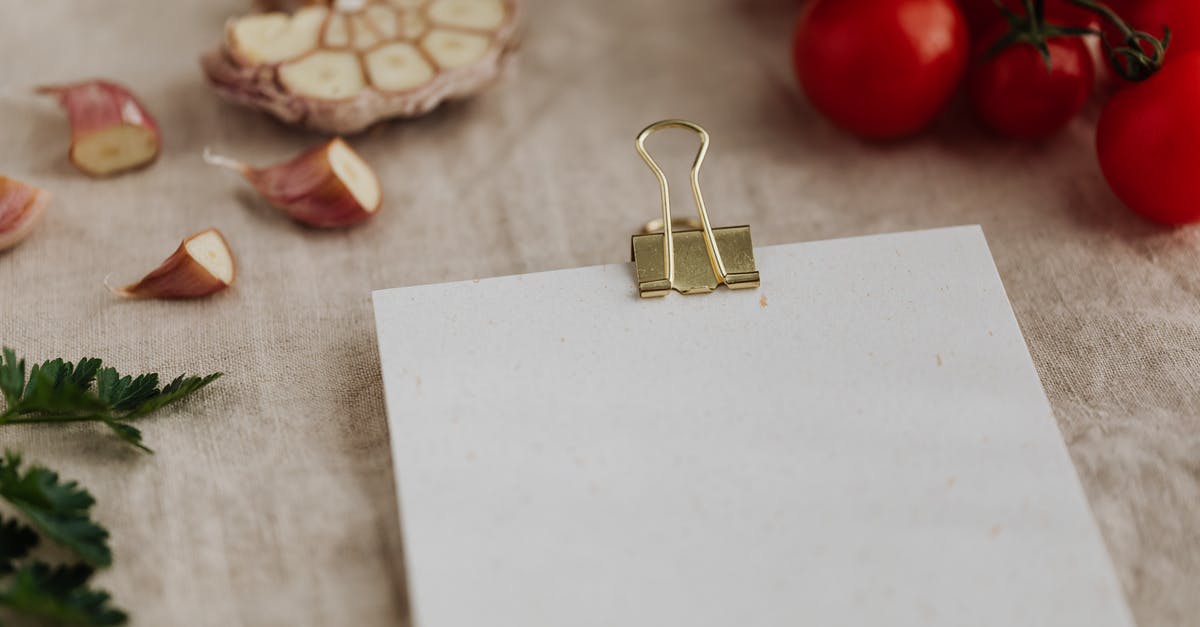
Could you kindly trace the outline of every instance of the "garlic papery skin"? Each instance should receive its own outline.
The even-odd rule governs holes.
[[[339,138],[335,138],[288,161],[263,168],[250,167],[238,161],[206,152],[205,159],[208,163],[237,171],[273,206],[279,209],[298,222],[317,228],[341,228],[361,223],[378,213],[383,201],[381,184],[375,172],[349,145]]]
[[[236,275],[236,264],[231,250],[222,234],[214,227],[192,235],[183,240],[178,249],[157,268],[136,283],[120,288],[110,288],[114,293],[131,298],[185,299],[204,297],[223,290],[234,282]]]
[[[161,149],[161,135],[156,121],[130,90],[118,84],[102,80],[93,80],[68,85],[40,87],[39,93],[54,95],[67,113],[71,129],[70,161],[79,169],[89,175],[99,177],[113,175],[146,166],[156,159]]]
[[[39,224],[50,201],[50,194],[44,190],[0,175],[0,251],[7,250],[22,242],[34,229]]]

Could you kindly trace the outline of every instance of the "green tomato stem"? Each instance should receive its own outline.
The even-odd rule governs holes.
[[[1162,67],[1170,41],[1170,29],[1164,26],[1164,36],[1161,40],[1146,32],[1135,30],[1107,5],[1093,0],[1065,0],[1071,4],[1095,14],[1119,31],[1124,41],[1124,46],[1114,47],[1101,31],[1101,39],[1109,58],[1110,63],[1118,75],[1130,81],[1137,82],[1146,80]],[[1150,54],[1146,52],[1144,46],[1149,46]]]

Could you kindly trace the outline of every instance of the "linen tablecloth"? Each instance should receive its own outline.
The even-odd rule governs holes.
[[[1095,110],[1053,140],[1035,146],[1005,142],[979,132],[958,104],[930,132],[908,142],[865,144],[834,130],[803,100],[790,73],[789,40],[797,6],[790,0],[527,1],[522,48],[505,79],[478,99],[450,105],[419,121],[384,124],[350,141],[381,174],[387,203],[374,221],[349,231],[321,232],[299,227],[265,206],[236,177],[202,163],[204,146],[257,164],[281,160],[322,139],[217,100],[204,84],[196,58],[218,41],[225,19],[247,9],[249,1],[0,0],[0,173],[48,188],[55,196],[44,224],[21,247],[0,255],[0,341],[30,358],[100,356],[126,371],[228,373],[184,406],[141,423],[155,456],[139,454],[90,427],[4,428],[0,442],[81,481],[98,497],[95,515],[111,529],[116,564],[98,578],[141,625],[389,625],[407,620],[401,529],[394,496],[370,292],[380,288],[626,261],[630,234],[658,211],[657,184],[632,149],[632,136],[651,120],[682,116],[707,126],[714,142],[701,180],[715,224],[751,224],[758,245],[972,223],[982,224],[1131,606],[1141,627],[1196,625],[1200,617],[1200,229],[1165,230],[1142,221],[1120,205],[1104,185],[1092,149]],[[37,84],[103,76],[133,86],[162,125],[166,148],[153,168],[107,180],[90,180],[67,163],[67,123],[53,101],[31,94]],[[225,233],[240,263],[236,286],[209,300],[181,303],[121,301],[101,285],[138,278],[173,250],[183,236],[213,225]],[[691,211],[685,185],[690,138],[654,139],[677,182],[679,211]]]

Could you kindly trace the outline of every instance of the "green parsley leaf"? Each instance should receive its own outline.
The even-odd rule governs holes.
[[[0,361],[0,390],[3,394],[7,405],[10,409],[18,403],[25,386],[25,360],[18,361],[14,351],[4,347]]]
[[[39,538],[34,530],[14,520],[6,520],[0,515],[0,575],[6,575],[16,571],[13,562],[24,557],[37,545]]]
[[[57,473],[36,465],[22,473],[20,469],[21,457],[8,451],[0,462],[0,498],[6,500],[27,517],[45,535],[74,552],[87,562],[97,566],[109,566],[113,558],[107,543],[108,532],[90,519],[89,511],[95,502],[92,496],[74,481],[60,482]]]
[[[87,415],[107,411],[107,405],[81,387],[59,376],[63,374],[63,367],[52,362],[46,362],[52,366],[46,369],[41,365],[36,365],[31,369],[28,382],[18,405],[20,414],[39,412],[58,414],[66,414],[72,416]]]
[[[160,377],[156,372],[136,376],[122,375],[115,369],[103,367],[101,360],[94,358],[81,359],[77,365],[60,358],[33,365],[26,376],[25,360],[18,360],[14,351],[5,347],[0,357],[0,389],[7,407],[0,414],[0,427],[10,424],[85,422],[102,422],[120,439],[147,452],[153,451],[143,444],[140,430],[127,423],[131,420],[140,418],[191,395],[221,376],[217,373],[202,377],[180,376],[159,390]]]
[[[215,373],[204,377],[188,377],[182,376],[178,377],[156,394],[140,403],[126,418],[136,418],[153,412],[188,396],[211,383],[222,376],[222,373]]]
[[[97,394],[100,400],[110,407],[119,410],[133,410],[150,398],[158,394],[158,375],[153,373],[141,375],[135,378],[128,376],[121,377],[114,368],[105,368],[100,370],[97,379]]]
[[[105,424],[122,440],[148,453],[153,453],[153,450],[142,443],[142,435],[140,430],[128,424],[111,421],[106,421]]]
[[[126,613],[110,605],[111,597],[107,592],[88,588],[86,584],[93,573],[92,568],[84,564],[54,567],[42,562],[33,562],[16,571],[8,588],[0,592],[0,607],[7,607],[18,613],[42,619],[53,624],[104,627],[122,625],[128,621]]]

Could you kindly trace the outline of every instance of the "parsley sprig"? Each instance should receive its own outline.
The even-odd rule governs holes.
[[[220,377],[221,372],[203,376],[180,376],[160,389],[158,373],[151,373],[135,376],[122,376],[115,368],[103,367],[100,359],[87,358],[75,363],[56,359],[33,365],[26,374],[26,361],[19,360],[11,349],[5,348],[0,359],[0,389],[7,407],[0,415],[0,427],[17,424],[90,422],[102,423],[122,440],[146,452],[154,452],[143,443],[141,431],[129,423],[190,395]]]
[[[12,616],[45,624],[102,627],[126,624],[127,614],[111,605],[110,594],[87,585],[95,570],[112,564],[108,531],[90,517],[95,499],[74,481],[62,481],[57,473],[36,464],[23,469],[20,455],[6,451],[0,462],[0,504],[21,515],[25,523],[0,510],[0,627]],[[144,451],[153,452],[143,443],[141,431],[129,423],[189,396],[220,377],[221,372],[205,376],[180,376],[160,388],[158,374],[121,375],[115,368],[104,367],[100,359],[86,358],[76,363],[55,359],[27,367],[10,348],[0,352],[0,393],[4,401],[0,427],[21,424],[101,423],[124,441]],[[32,556],[41,538],[50,540],[79,558],[75,564],[53,565]]]
[[[0,515],[0,608],[14,615],[53,624],[100,626],[123,625],[128,615],[110,604],[110,594],[87,586],[95,568],[111,565],[112,555],[107,543],[108,532],[89,517],[94,501],[92,496],[73,481],[62,482],[56,473],[36,465],[23,470],[21,456],[7,451],[0,461],[0,499],[25,516],[31,525]],[[75,564],[55,566],[29,557],[39,541],[39,532],[70,551],[83,561]]]

